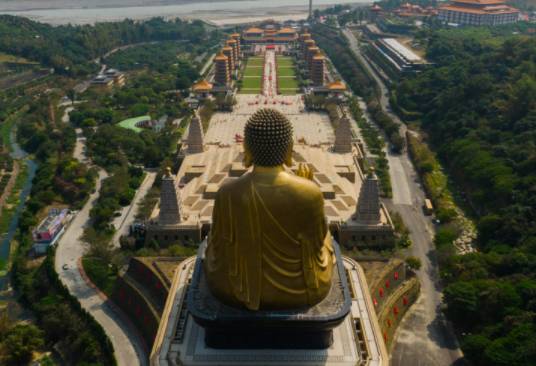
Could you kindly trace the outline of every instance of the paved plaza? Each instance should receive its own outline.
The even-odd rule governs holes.
[[[237,95],[237,104],[232,112],[221,113],[221,112],[215,113],[211,120],[208,130],[205,136],[205,143],[212,144],[231,145],[237,143],[243,135],[244,126],[249,117],[256,111],[261,108],[272,108],[280,111],[287,116],[292,123],[294,128],[294,138],[295,142],[304,141],[309,145],[332,144],[334,141],[334,132],[328,115],[325,113],[306,112],[303,102],[300,95],[290,96],[276,96],[272,98],[268,98],[258,95],[247,95]]]

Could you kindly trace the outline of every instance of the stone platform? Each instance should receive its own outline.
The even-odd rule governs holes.
[[[334,343],[332,330],[343,322],[350,310],[351,300],[345,271],[338,245],[334,242],[333,246],[337,260],[337,265],[334,271],[330,291],[322,301],[314,306],[302,309],[270,311],[251,311],[226,305],[213,296],[208,286],[203,268],[203,262],[205,246],[201,246],[188,292],[187,301],[188,311],[193,317],[205,330],[205,342],[210,348],[227,349],[239,348],[244,349],[326,349]]]
[[[318,366],[322,365],[345,366],[366,365],[373,366],[388,365],[389,361],[387,352],[378,323],[363,271],[357,262],[345,257],[343,259],[351,300],[351,311],[338,326],[333,329],[333,344],[327,349],[217,349],[206,346],[204,329],[197,324],[187,309],[185,296],[191,281],[196,258],[191,257],[178,266],[151,354],[150,362],[152,366],[169,366],[176,365],[191,366],[210,365],[232,366],[274,365],[289,366]]]

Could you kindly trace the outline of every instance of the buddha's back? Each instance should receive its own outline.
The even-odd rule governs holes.
[[[216,196],[212,225],[204,263],[209,286],[214,294],[221,300],[231,305],[242,306],[253,310],[264,309],[294,309],[313,305],[321,301],[329,292],[335,259],[325,219],[323,198],[319,188],[311,181],[284,171],[283,164],[290,165],[292,154],[292,127],[287,118],[275,110],[260,110],[251,117],[245,128],[245,164],[254,166],[253,171],[231,183],[222,186]]]
[[[324,298],[329,290],[333,263],[333,254],[329,235],[324,218],[322,194],[315,184],[305,179],[282,172],[274,173],[256,170],[221,188],[217,195],[214,215],[215,219],[207,250],[206,270],[210,286],[219,297],[230,304],[244,306],[251,309],[280,309],[297,308],[316,304]],[[229,220],[218,220],[218,216],[228,216]]]

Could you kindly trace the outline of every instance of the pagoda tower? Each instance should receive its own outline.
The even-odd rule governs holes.
[[[326,60],[325,56],[318,51],[314,57],[313,56],[311,67],[311,79],[314,86],[323,86],[325,78],[325,64]]]
[[[307,61],[308,59],[308,49],[311,47],[315,47],[316,45],[315,41],[311,39],[308,39],[304,41],[303,48],[303,53],[304,61]]]
[[[200,119],[195,115],[190,122],[187,140],[187,153],[189,154],[202,153],[204,150],[204,139],[203,128]]]
[[[236,41],[237,49],[237,57],[239,61],[241,58],[241,44],[240,46],[241,39],[241,35],[238,33],[234,33],[229,36]]]
[[[222,49],[223,54],[228,58],[228,65],[229,71],[232,75],[232,73],[235,67],[234,52],[233,48],[228,46],[224,47]]]
[[[305,42],[309,40],[311,40],[311,34],[307,32],[300,34],[300,46],[302,50],[305,50]]]
[[[228,85],[230,81],[230,74],[228,57],[221,53],[214,58],[215,65],[215,82],[220,85]]]
[[[355,215],[355,220],[362,224],[371,225],[376,225],[381,223],[381,217],[380,210],[381,208],[379,196],[380,191],[378,177],[376,176],[374,168],[371,168],[366,178],[363,182],[361,188]]]
[[[307,55],[306,62],[308,71],[311,72],[311,69],[313,58],[316,54],[320,52],[320,49],[316,46],[312,46],[307,49]]]
[[[233,50],[233,55],[234,67],[237,68],[238,68],[239,53],[237,43],[237,41],[233,39],[230,39],[226,41],[226,44],[227,46],[232,48]]]
[[[166,172],[162,178],[160,201],[160,208],[158,220],[158,226],[171,226],[178,225],[181,220],[181,205],[180,194],[174,177],[171,173],[171,168],[166,168]]]
[[[340,120],[338,125],[335,131],[335,141],[333,151],[337,153],[352,153],[352,131],[349,119],[344,115]]]

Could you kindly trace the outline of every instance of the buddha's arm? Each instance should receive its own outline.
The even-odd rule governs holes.
[[[230,207],[225,204],[227,199],[223,194],[217,194],[213,211],[211,231],[210,231],[208,239],[208,244],[206,252],[206,260],[205,260],[208,271],[213,271],[217,269],[218,263],[221,263],[221,258],[219,262],[217,259],[222,257],[225,253],[225,245],[230,241],[232,226],[230,223],[231,216]]]

